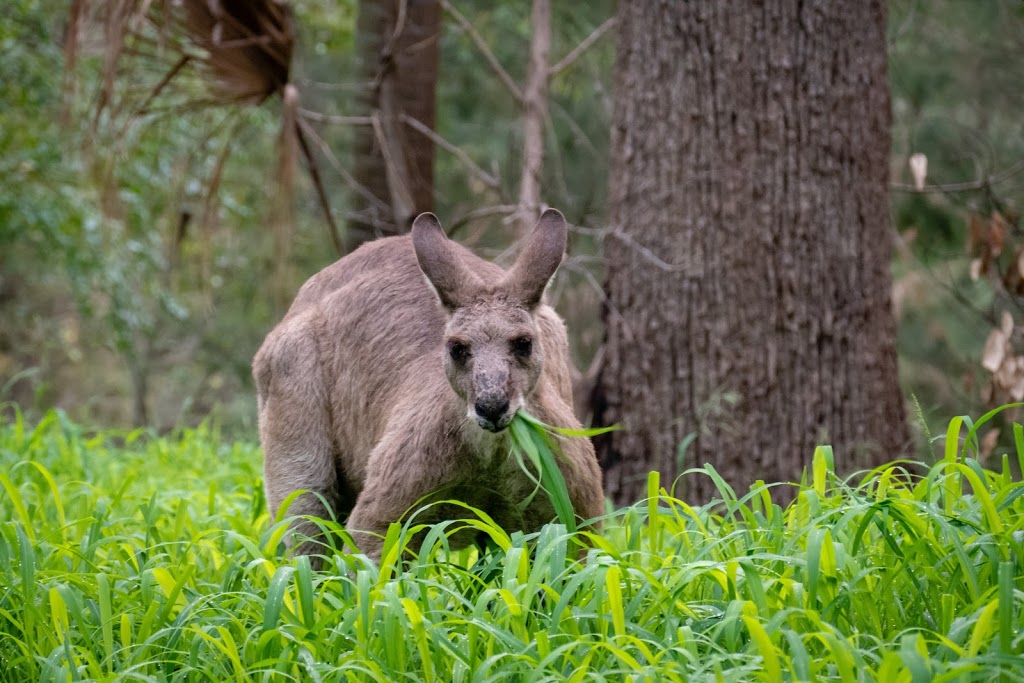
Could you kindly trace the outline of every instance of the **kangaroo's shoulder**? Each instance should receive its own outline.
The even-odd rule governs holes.
[[[285,317],[291,317],[324,300],[336,292],[355,282],[361,282],[389,289],[405,285],[418,290],[426,283],[419,268],[410,234],[387,237],[365,243],[351,253],[327,266],[309,278],[301,287]],[[496,281],[504,276],[505,271],[496,265],[479,257],[470,249],[460,244],[452,243],[460,261],[470,270],[485,280]]]

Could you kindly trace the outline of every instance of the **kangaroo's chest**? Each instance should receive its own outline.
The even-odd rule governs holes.
[[[477,517],[474,513],[464,505],[484,513],[507,532],[521,530],[527,532],[535,531],[554,515],[546,494],[524,470],[518,459],[511,453],[507,438],[502,440],[499,448],[463,454],[468,456],[452,481],[430,496],[436,503],[424,512],[423,522]]]

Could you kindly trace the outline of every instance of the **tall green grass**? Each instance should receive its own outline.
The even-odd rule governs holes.
[[[354,554],[338,554],[327,572],[311,572],[308,560],[284,558],[279,547],[286,523],[269,519],[262,497],[258,448],[249,444],[224,442],[208,427],[160,439],[143,433],[92,435],[53,412],[35,426],[17,418],[0,429],[0,681],[701,681],[1024,681],[1024,488],[1010,473],[1024,458],[1024,434],[1019,430],[1021,450],[987,470],[972,457],[977,430],[954,420],[943,459],[929,468],[898,462],[843,482],[834,473],[831,450],[819,448],[795,501],[783,509],[772,502],[766,484],[735,494],[710,467],[687,475],[713,478],[721,499],[697,508],[668,496],[655,473],[648,479],[649,499],[606,520],[600,534],[551,524],[535,535],[507,534],[467,509],[467,521],[438,526],[427,535],[418,558],[402,552],[402,530],[391,529],[380,566]],[[466,523],[487,531],[495,543],[487,550],[445,551],[445,534]]]

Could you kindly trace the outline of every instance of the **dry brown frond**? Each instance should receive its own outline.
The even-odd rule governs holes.
[[[66,91],[73,88],[73,73],[81,47],[79,35],[83,28],[94,27],[102,32],[103,77],[95,114],[97,118],[114,103],[115,82],[125,74],[118,69],[126,56],[156,64],[166,74],[132,114],[137,114],[179,74],[184,64],[189,62],[219,104],[259,104],[275,94],[282,94],[289,77],[295,39],[293,16],[289,5],[282,0],[73,0],[69,12],[69,23],[65,45]]]
[[[184,20],[181,27],[193,43],[204,51],[203,65],[207,70],[216,95],[226,103],[243,103],[260,104],[272,95],[281,93],[288,82],[294,44],[293,20],[289,7],[279,0],[183,0]]]

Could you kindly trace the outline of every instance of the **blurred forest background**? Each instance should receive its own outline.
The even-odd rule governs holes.
[[[255,403],[249,361],[303,280],[364,239],[394,232],[418,210],[434,209],[450,234],[487,256],[507,261],[524,205],[542,203],[561,209],[574,226],[568,258],[550,294],[567,321],[582,381],[603,338],[601,237],[608,220],[609,129],[612,125],[616,27],[614,2],[551,3],[547,83],[531,79],[531,46],[536,44],[531,4],[458,0],[408,4],[409,19],[440,24],[440,39],[386,33],[396,21],[371,0],[296,0],[282,26],[295,33],[283,78],[228,92],[208,53],[182,42],[189,26],[152,18],[163,3],[141,13],[114,1],[101,13],[85,3],[52,0],[8,0],[0,38],[0,395],[32,414],[57,405],[87,424],[168,428],[213,417],[228,433],[255,434]],[[890,206],[896,247],[892,268],[901,382],[919,440],[957,414],[977,414],[998,403],[1024,399],[1024,249],[1019,212],[1024,191],[1024,8],[1018,0],[894,0],[889,6],[887,43],[893,115]],[[416,197],[424,172],[413,159],[404,183],[377,143],[397,135],[435,155],[431,197]],[[423,114],[382,120],[371,112],[388,109],[387,96],[419,103]],[[538,198],[523,194],[537,144],[543,149]],[[407,63],[391,83],[379,56]],[[926,158],[926,174],[915,182],[911,156]],[[416,91],[429,83],[436,70],[436,93]]]

